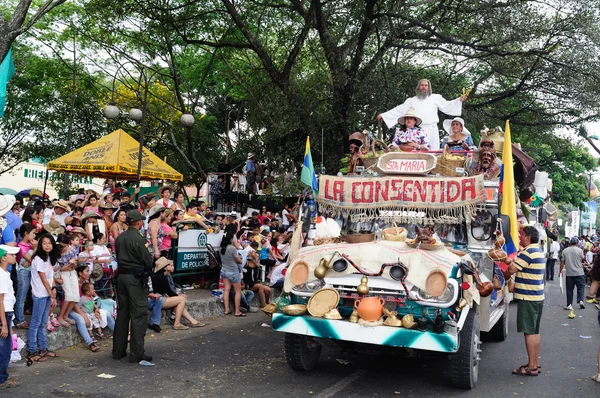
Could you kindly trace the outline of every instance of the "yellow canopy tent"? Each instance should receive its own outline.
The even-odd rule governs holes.
[[[121,129],[119,129],[107,135],[68,154],[47,163],[46,168],[50,170],[63,171],[76,174],[108,178],[127,179],[134,179],[137,175],[139,142]],[[177,181],[181,181],[184,177],[178,172],[144,147],[143,151],[140,178],[144,180],[152,180],[159,179]]]

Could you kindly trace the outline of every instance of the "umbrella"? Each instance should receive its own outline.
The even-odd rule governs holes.
[[[0,188],[0,194],[4,194],[17,195],[17,191],[13,189],[9,188]]]
[[[25,197],[30,197],[31,193],[32,189],[33,190],[35,195],[40,196],[42,194],[40,190],[35,188],[31,188],[29,189],[25,189],[17,193],[18,196]],[[44,198],[49,198],[49,196],[48,194],[44,194]]]
[[[57,159],[48,162],[46,166],[48,170],[54,170],[83,175],[108,178],[131,179],[135,178],[137,174],[139,143],[122,129],[119,129],[95,141]],[[177,181],[183,181],[182,175],[154,154],[144,147],[142,154],[142,166],[140,176],[142,180],[154,180],[158,179]]]

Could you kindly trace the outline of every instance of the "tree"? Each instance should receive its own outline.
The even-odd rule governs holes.
[[[21,35],[25,33],[46,14],[67,0],[46,0],[34,11],[30,12],[32,0],[3,0],[2,3],[9,3],[8,6],[15,7],[11,15],[6,11],[3,12],[2,19],[0,19],[0,61],[4,59],[14,41]]]
[[[0,174],[9,171],[22,161],[37,157],[49,160],[65,154],[67,122],[71,113],[72,75],[72,65],[68,65],[60,58],[53,56],[41,56],[36,54],[36,49],[17,44],[14,48],[16,71],[7,90],[8,98],[4,119],[0,119],[0,157],[3,161]],[[76,89],[77,95],[73,108],[74,114],[73,142],[80,146],[86,144],[103,135],[106,131],[103,117],[98,108],[98,103],[102,97],[102,93],[98,91],[97,82],[103,76],[86,72],[82,65],[77,66],[78,77]]]

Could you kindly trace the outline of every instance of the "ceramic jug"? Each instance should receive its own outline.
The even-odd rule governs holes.
[[[376,297],[366,297],[360,300],[355,300],[354,307],[357,311],[360,318],[366,321],[377,321],[382,317],[383,313],[383,309],[385,302],[384,298]]]

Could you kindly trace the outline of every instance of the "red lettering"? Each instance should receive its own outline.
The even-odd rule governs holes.
[[[439,181],[427,181],[426,184],[430,186],[431,190],[431,202],[434,203],[436,202],[436,190],[439,183]]]
[[[376,189],[375,195],[376,201],[383,200],[388,201],[389,195],[389,180],[385,180],[383,186],[379,180],[375,184],[375,191]]]
[[[363,182],[362,185],[362,202],[365,203],[373,203],[373,184],[372,180],[367,182]],[[368,190],[368,196],[365,195]]]
[[[401,188],[402,184],[402,180],[400,179],[394,179],[392,180],[391,181],[391,186],[392,194],[396,194],[391,197],[390,198],[391,201],[397,201],[402,200],[402,190]]]
[[[333,200],[334,198],[329,192],[329,179],[326,179],[325,184],[324,195],[325,199]]]
[[[477,197],[477,194],[475,190],[475,179],[473,178],[469,178],[467,179],[463,179],[462,182],[462,193],[461,200],[465,201],[463,200],[473,199]],[[468,192],[472,193],[468,199],[466,194]]]
[[[404,188],[404,201],[410,202],[412,201],[411,199],[412,187],[413,181],[411,180],[405,180],[403,190]]]
[[[447,201],[449,202],[453,202],[457,200],[460,196],[461,195],[461,191],[460,189],[461,187],[458,181],[448,181],[447,188],[448,191],[447,196]]]
[[[358,188],[362,185],[361,184],[360,182],[353,182],[352,185],[352,203],[360,203],[360,199],[357,192]]]
[[[445,190],[446,186],[445,181],[440,181],[440,203],[444,203],[446,198],[446,194]]]
[[[335,199],[341,202],[345,202],[344,193],[344,182],[342,181],[335,181],[333,187],[333,195]]]
[[[415,180],[414,182],[413,195],[413,201],[417,202],[418,197],[422,203],[427,201],[427,191],[426,187],[427,183],[426,181],[422,181]],[[418,195],[419,197],[416,196]]]

